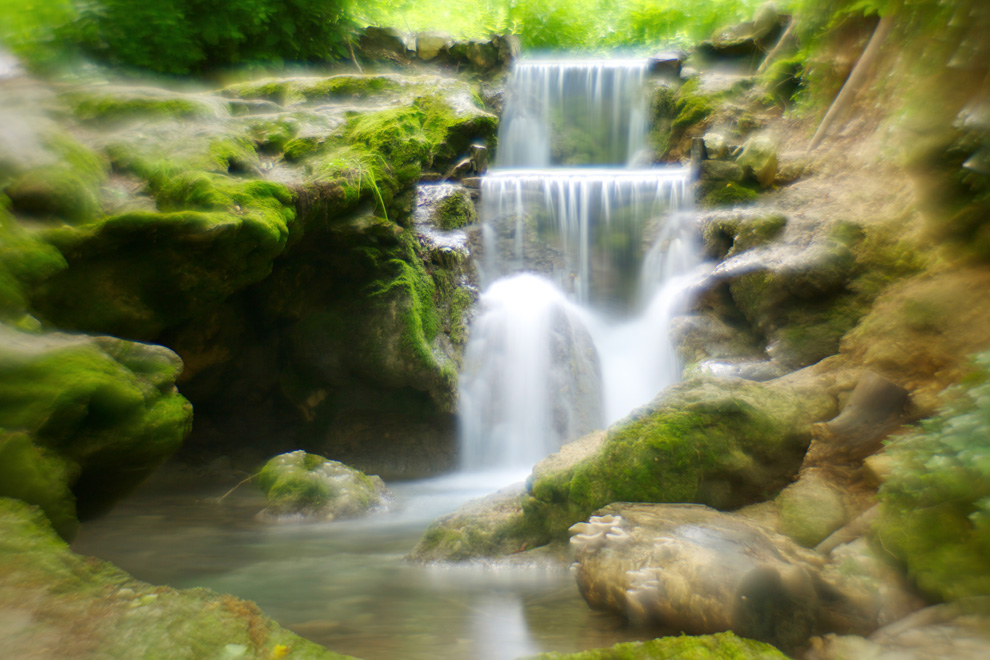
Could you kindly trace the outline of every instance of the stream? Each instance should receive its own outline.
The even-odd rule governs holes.
[[[522,475],[503,473],[390,484],[395,497],[391,510],[362,520],[315,524],[270,524],[253,520],[265,504],[262,492],[248,483],[218,503],[227,488],[189,479],[171,480],[167,474],[154,477],[105,517],[85,523],[73,545],[74,551],[113,562],[139,579],[178,588],[205,587],[256,602],[266,614],[293,631],[332,650],[367,660],[505,660],[547,651],[572,652],[655,636],[628,628],[620,618],[590,610],[578,592],[571,574],[559,566],[419,566],[403,560],[431,521],[469,498],[482,495]]]

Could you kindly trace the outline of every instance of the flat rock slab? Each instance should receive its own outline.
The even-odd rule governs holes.
[[[571,544],[576,553],[576,574],[579,590],[592,607],[616,611],[637,622],[695,634],[707,634],[728,630],[790,650],[803,645],[814,631],[821,607],[814,582],[824,559],[762,526],[705,506],[685,504],[663,505],[623,503],[606,506],[588,521],[572,527]]]

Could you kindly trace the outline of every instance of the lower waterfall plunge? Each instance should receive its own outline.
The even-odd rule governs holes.
[[[702,269],[693,233],[693,217],[687,208],[689,176],[686,168],[648,169],[562,169],[494,171],[482,181],[482,210],[484,256],[479,269],[484,290],[471,330],[460,386],[460,422],[463,470],[526,469],[565,443],[614,422],[679,379],[680,368],[668,335],[671,318],[683,309],[686,291]]]

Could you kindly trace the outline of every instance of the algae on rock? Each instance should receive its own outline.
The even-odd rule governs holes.
[[[299,517],[326,520],[333,520],[357,517],[384,506],[390,495],[379,477],[366,475],[343,464],[299,450],[271,458],[264,466],[258,476],[258,484],[267,496],[268,506],[258,515],[263,519],[270,520],[289,519]]]

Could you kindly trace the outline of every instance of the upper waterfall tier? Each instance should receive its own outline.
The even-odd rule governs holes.
[[[482,216],[484,223],[484,260],[481,273],[486,284],[509,273],[527,271],[544,273],[581,303],[593,303],[619,310],[633,307],[638,294],[636,290],[644,257],[667,221],[668,213],[682,207],[688,195],[689,170],[681,167],[647,169],[599,168],[551,168],[543,170],[495,170],[482,180]]]
[[[547,167],[555,165],[625,165],[650,159],[643,157],[648,129],[648,106],[645,84],[649,63],[642,59],[613,59],[609,60],[540,60],[518,61],[514,64],[506,93],[505,109],[499,134],[498,167]]]

